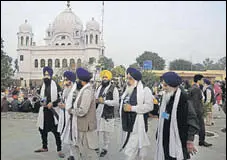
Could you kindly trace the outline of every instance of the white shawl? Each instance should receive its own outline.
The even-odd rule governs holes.
[[[70,119],[70,114],[68,112],[69,108],[70,110],[72,106],[73,94],[73,92],[76,90],[77,84],[75,83],[72,88],[67,98],[65,104],[66,102],[65,110],[65,127],[61,135],[62,142],[66,144],[70,144],[75,145],[77,140],[78,135],[77,130],[77,117],[73,115],[72,120],[72,135],[73,139],[71,141],[70,132],[70,124],[71,126]],[[64,118],[64,112],[62,109],[60,116],[59,114],[59,126],[58,130],[61,134],[61,132],[63,128],[64,119],[60,118],[61,117],[63,117]]]
[[[184,158],[183,153],[182,146],[179,134],[177,120],[177,108],[179,101],[181,93],[181,89],[179,87],[176,92],[171,116],[170,129],[169,148],[169,155],[172,157],[177,159],[178,160],[183,160]],[[164,97],[162,103],[160,110],[159,117],[158,127],[157,134],[158,132],[157,138],[155,158],[155,160],[165,160],[164,152],[163,147],[163,134],[164,118],[161,117],[162,113],[165,112],[166,108],[166,104],[167,105],[164,99]]]
[[[51,102],[53,102],[57,100],[58,96],[57,86],[55,81],[51,80]],[[43,106],[41,106],[39,110],[37,123],[36,126],[41,128],[42,130],[44,127],[44,119]],[[42,98],[44,98],[45,92],[45,85],[44,82],[41,89],[40,96]],[[58,121],[56,117],[54,115],[55,124],[58,124]],[[58,114],[59,112],[59,108],[57,107],[53,108],[55,109]]]
[[[145,103],[145,101],[149,103],[150,104],[146,104],[146,108],[142,109],[146,112],[142,113],[137,113],[136,119],[133,127],[133,131],[130,136],[129,140],[126,146],[125,147],[125,154],[129,156],[133,154],[133,150],[130,149],[130,147],[138,146],[138,149],[142,149],[142,148],[150,145],[150,141],[148,136],[145,130],[144,118],[143,114],[152,110],[153,105],[152,100],[152,94],[150,90],[147,87],[143,88],[143,85],[141,81],[139,81],[137,87],[137,106],[142,108]],[[120,122],[121,120],[121,113],[123,105],[123,101],[127,93],[125,91],[124,94],[123,93],[122,98],[120,106]],[[122,140],[120,141],[124,142],[126,140],[123,140],[125,136],[124,137],[125,132],[123,132],[122,135]],[[145,96],[146,93],[148,97]],[[149,99],[146,99],[147,98]]]

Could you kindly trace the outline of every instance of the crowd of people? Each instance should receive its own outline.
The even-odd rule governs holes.
[[[159,82],[155,83],[153,88],[149,88],[142,83],[142,75],[140,71],[134,68],[128,68],[126,72],[127,74],[125,85],[121,88],[112,82],[113,77],[111,71],[104,70],[99,74],[102,80],[100,84],[94,87],[94,82],[91,82],[92,74],[87,70],[83,68],[77,68],[76,73],[69,71],[64,72],[64,84],[62,89],[52,78],[53,70],[49,67],[43,67],[43,83],[37,93],[39,96],[33,97],[29,96],[25,96],[21,102],[18,98],[19,90],[15,89],[12,93],[13,100],[9,102],[6,95],[2,93],[1,110],[3,112],[11,111],[32,112],[38,113],[37,125],[42,141],[42,147],[34,151],[37,152],[48,152],[48,133],[52,132],[55,137],[58,155],[61,159],[65,157],[65,153],[62,152],[62,147],[68,147],[69,151],[68,160],[80,159],[91,160],[95,160],[105,156],[109,152],[110,140],[114,129],[116,116],[120,115],[120,132],[122,143],[120,150],[124,152],[127,160],[144,159],[148,153],[148,148],[151,144],[148,134],[148,118],[158,118],[158,125],[156,135],[156,144],[154,160],[184,160],[189,159],[191,154],[195,154],[197,150],[194,144],[194,138],[197,133],[199,136],[199,146],[209,147],[213,145],[205,141],[205,125],[214,125],[213,116],[213,106],[216,105],[226,113],[226,100],[225,96],[226,85],[225,81],[217,81],[211,85],[211,81],[200,74],[194,76],[194,82],[192,87],[187,79],[184,81],[176,72],[167,72],[162,75]],[[115,114],[117,110],[118,114]]]

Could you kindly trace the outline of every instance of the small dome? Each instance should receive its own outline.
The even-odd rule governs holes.
[[[32,33],[32,29],[31,24],[30,26],[27,22],[27,20],[25,20],[25,23],[19,26],[19,32],[28,32]]]
[[[70,10],[72,9],[67,8],[67,9],[59,14],[55,19],[53,23],[53,27],[52,28],[55,34],[56,33],[63,32],[74,33],[72,32],[76,29],[75,28],[79,30],[82,30],[83,29],[83,25],[81,20]]]
[[[99,27],[100,27],[98,22],[93,18],[92,19],[92,20],[88,22],[87,21],[86,28],[88,30],[98,30],[99,32]]]

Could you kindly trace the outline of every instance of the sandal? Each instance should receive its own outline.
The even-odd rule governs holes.
[[[42,152],[48,152],[48,149],[40,148],[42,149],[40,149],[33,151],[37,153]]]

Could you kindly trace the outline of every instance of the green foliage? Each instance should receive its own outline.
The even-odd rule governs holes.
[[[183,70],[187,71],[192,70],[191,66],[192,68],[192,63],[189,61],[181,59],[177,59],[175,60],[170,62],[170,64],[169,69],[172,70]]]
[[[213,60],[211,60],[208,58],[206,58],[203,62],[203,64],[205,68],[205,70],[207,70],[211,69],[213,64]]]
[[[104,56],[100,58],[98,62],[99,63],[100,63],[102,71],[103,70],[110,70],[114,67],[114,63],[111,58],[108,58]]]
[[[124,66],[120,65],[121,66],[117,66],[114,68],[112,70],[113,77],[124,77],[125,75],[126,70]]]
[[[142,80],[143,84],[146,84],[144,85],[150,88],[151,90],[155,82],[159,81],[159,77],[156,76],[153,72],[149,71],[143,71],[142,74]]]
[[[4,41],[1,37],[1,88],[5,86],[5,87],[9,86],[12,82],[12,76],[14,75],[13,72],[12,63],[11,65],[12,61],[12,58],[7,55],[3,50],[4,46],[3,43]]]
[[[195,71],[204,71],[205,69],[203,65],[204,64],[198,63],[194,64],[193,63],[193,67],[192,70]]]
[[[136,60],[140,67],[143,67],[143,62],[146,60],[151,60],[152,62],[152,66],[153,70],[163,70],[165,67],[165,60],[156,53],[148,51],[145,51],[143,54],[136,58]]]

